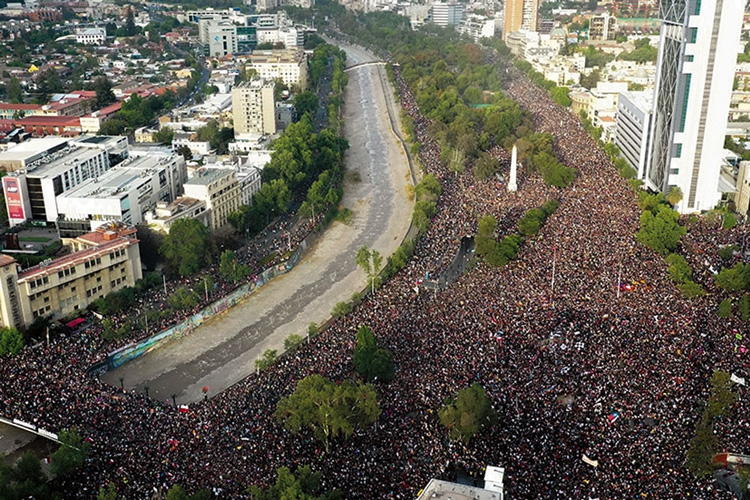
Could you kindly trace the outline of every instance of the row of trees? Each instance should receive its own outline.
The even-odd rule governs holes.
[[[731,385],[730,374],[723,371],[714,371],[710,381],[710,395],[705,409],[701,417],[696,423],[694,436],[687,451],[685,464],[692,473],[701,478],[707,478],[713,471],[712,460],[717,451],[718,445],[718,438],[714,431],[714,424],[718,418],[728,418],[737,396],[732,390]]]
[[[558,209],[559,203],[556,199],[543,203],[542,208],[529,210],[518,222],[518,233],[511,234],[498,241],[495,236],[498,224],[497,220],[493,215],[482,217],[478,220],[478,231],[475,237],[475,247],[477,256],[483,258],[488,265],[495,267],[504,266],[517,257],[525,237],[530,237],[536,235],[547,218]]]

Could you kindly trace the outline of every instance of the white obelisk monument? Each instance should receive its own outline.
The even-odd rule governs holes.
[[[511,163],[509,181],[506,189],[510,192],[517,192],[517,150],[516,145],[513,145],[512,152]]]

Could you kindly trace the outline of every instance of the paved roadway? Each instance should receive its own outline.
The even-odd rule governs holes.
[[[346,90],[344,114],[345,132],[350,144],[346,157],[347,170],[343,205],[351,209],[354,214],[348,224],[333,223],[293,271],[272,281],[243,303],[203,325],[190,335],[145,355],[105,375],[102,379],[113,385],[119,385],[119,378],[123,377],[125,387],[141,390],[148,385],[150,397],[166,401],[174,393],[178,404],[196,401],[202,397],[202,387],[209,386],[211,396],[249,375],[254,369],[254,363],[266,349],[283,350],[283,340],[292,333],[304,334],[310,322],[321,323],[327,319],[334,304],[347,299],[365,286],[366,276],[355,266],[355,253],[363,244],[376,249],[386,256],[394,252],[408,230],[413,201],[408,200],[406,186],[411,182],[405,153],[390,129],[385,98],[393,98],[383,66],[369,66],[351,70]],[[348,65],[375,59],[372,55],[353,47],[343,47],[347,52]]]

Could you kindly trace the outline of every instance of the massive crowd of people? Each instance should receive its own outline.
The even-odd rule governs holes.
[[[554,134],[558,159],[578,170],[578,178],[565,190],[545,186],[537,174],[520,169],[518,193],[508,193],[501,180],[476,181],[469,170],[457,177],[440,163],[438,146],[427,134],[428,121],[419,114],[413,94],[395,72],[402,106],[414,120],[422,163],[444,186],[437,212],[406,268],[347,315],[269,369],[252,376],[211,399],[191,405],[188,414],[132,391],[121,391],[86,375],[86,369],[108,349],[95,330],[25,351],[14,359],[0,359],[0,414],[54,430],[75,427],[91,442],[91,456],[79,474],[60,483],[68,498],[91,498],[111,480],[127,499],[147,498],[164,485],[179,483],[189,489],[210,488],[221,498],[246,498],[246,485],[272,483],[278,466],[309,465],[322,472],[325,488],[340,488],[345,498],[412,498],[433,477],[448,477],[460,470],[480,477],[486,465],[505,466],[507,497],[522,499],[726,498],[708,481],[696,479],[683,466],[685,451],[707,395],[707,379],[713,369],[723,369],[745,376],[749,359],[735,351],[737,323],[716,317],[713,299],[684,300],[666,274],[664,260],[634,241],[639,218],[635,195],[576,117],[553,103],[547,94],[510,68],[506,91],[533,115],[536,129]],[[397,366],[395,381],[377,387],[382,412],[375,425],[335,444],[329,454],[310,432],[292,436],[272,417],[278,399],[291,393],[300,378],[317,372],[336,381],[354,377],[351,357],[358,325],[371,326],[381,346],[391,349]],[[517,260],[502,268],[476,267],[443,290],[428,291],[419,287],[427,272],[436,277],[450,262],[463,236],[476,233],[477,217],[492,214],[500,220],[499,233],[512,231],[519,215],[553,197],[562,202],[535,238],[527,239]],[[475,381],[486,389],[500,418],[468,444],[451,441],[436,417],[446,398]],[[721,447],[740,452],[748,450],[746,388],[739,386],[738,419],[722,424]],[[721,245],[740,233],[697,230],[686,239],[712,256],[711,238]],[[497,152],[507,169],[507,154]]]

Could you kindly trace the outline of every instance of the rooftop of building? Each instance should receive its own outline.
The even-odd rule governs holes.
[[[0,267],[5,267],[16,263],[16,260],[12,257],[7,255],[1,254],[0,255]]]
[[[44,137],[31,139],[20,143],[4,152],[0,152],[0,161],[24,160],[34,155],[63,145],[69,142],[70,138],[54,137]]]
[[[97,178],[84,181],[79,185],[59,195],[59,198],[105,199],[115,197],[126,193],[147,181],[152,173],[163,163],[166,157],[162,155],[153,156],[145,155],[144,156],[130,157]]]
[[[645,111],[649,111],[652,107],[653,101],[653,92],[645,91],[626,91],[619,93],[624,97],[635,104],[638,108]]]
[[[107,253],[118,248],[126,247],[137,243],[138,239],[128,238],[117,238],[117,239],[105,242],[100,245],[82,250],[50,261],[44,262],[31,268],[26,269],[19,273],[18,278],[18,282],[25,282],[41,276],[52,274],[63,268],[82,263],[93,257]]]
[[[31,176],[41,178],[45,178],[54,177],[70,169],[76,162],[81,163],[85,162],[101,154],[103,151],[94,148],[74,147],[69,147],[55,153],[43,157],[26,166],[27,173]]]
[[[95,246],[100,245],[106,242],[112,241],[118,238],[125,238],[133,236],[137,233],[137,229],[134,227],[128,226],[124,224],[115,222],[111,222],[97,228],[92,232],[77,237],[76,240],[88,246]]]
[[[200,169],[195,172],[194,176],[189,179],[185,184],[185,186],[192,185],[208,185],[218,180],[223,177],[234,174],[235,170],[231,168],[212,168],[208,169]]]
[[[169,203],[165,202],[158,202],[154,215],[154,219],[169,219],[189,210],[194,209],[201,205],[205,205],[205,201],[190,197],[182,196]]]
[[[74,116],[35,115],[27,116],[15,122],[22,126],[80,126],[80,121],[78,117]]]
[[[500,493],[466,485],[439,480],[433,478],[420,494],[417,500],[427,500],[431,499],[440,500],[499,500],[502,498]]]
[[[275,63],[300,63],[304,61],[304,51],[296,49],[274,49],[272,50],[266,50],[256,51],[249,55],[248,58],[252,64]]]
[[[0,102],[0,109],[7,110],[17,110],[21,111],[36,110],[41,110],[43,106],[36,104],[9,103]]]
[[[250,89],[271,88],[275,87],[275,82],[272,80],[267,80],[263,78],[259,77],[255,77],[250,80],[241,82],[233,88],[240,89]]]

